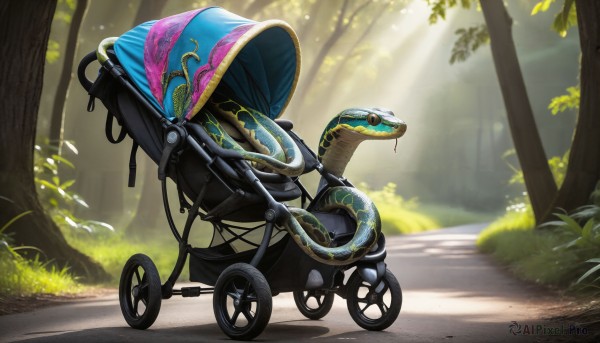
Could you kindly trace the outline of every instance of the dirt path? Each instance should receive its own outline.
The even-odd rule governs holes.
[[[320,342],[358,341],[369,342],[567,342],[588,336],[549,335],[549,330],[569,331],[571,323],[552,323],[544,321],[561,302],[552,295],[536,287],[517,281],[501,270],[486,256],[477,253],[474,242],[483,225],[471,225],[420,234],[389,238],[387,243],[388,251],[387,263],[402,285],[404,300],[401,313],[395,324],[384,332],[369,332],[361,329],[350,319],[344,299],[336,297],[334,307],[328,316],[318,321],[306,320],[296,309],[291,294],[282,294],[274,298],[271,322],[257,341],[296,341],[309,339]],[[116,293],[105,296],[13,315],[0,316],[0,341],[62,342],[66,341],[111,342],[131,341],[158,342],[172,341],[183,342],[222,341],[226,338],[215,323],[211,296],[189,299],[175,298],[164,301],[157,322],[145,332],[128,328],[121,316]]]

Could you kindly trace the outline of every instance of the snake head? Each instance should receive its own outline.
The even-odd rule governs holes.
[[[375,108],[353,108],[342,111],[338,116],[338,120],[337,124],[355,133],[365,136],[364,139],[396,139],[400,137],[406,132],[407,126],[404,121],[394,116],[393,112],[387,109]]]
[[[319,145],[318,156],[319,161],[323,164],[324,169],[333,175],[341,177],[345,169],[355,150],[362,141],[369,140],[378,140],[397,139],[405,133],[407,126],[403,121],[395,117],[392,111],[378,108],[351,108],[343,111],[334,117],[328,124],[322,134]]]

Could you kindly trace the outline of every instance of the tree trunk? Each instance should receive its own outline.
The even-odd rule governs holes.
[[[331,84],[336,85],[341,84],[342,80],[347,77],[349,71],[346,69],[349,61],[353,58],[357,57],[362,55],[356,52],[361,45],[371,33],[374,27],[379,23],[378,19],[382,16],[389,5],[387,4],[381,4],[378,12],[376,12],[373,18],[363,31],[358,39],[356,39],[345,55],[347,57],[335,65],[335,72],[333,72],[333,76],[329,78]],[[319,102],[327,103],[326,99],[331,95],[328,94],[323,94],[322,98]]]
[[[70,83],[72,78],[73,70],[73,64],[76,52],[79,32],[88,4],[88,0],[78,0],[71,22],[67,39],[67,43],[65,49],[62,70],[56,92],[55,96],[50,125],[49,139],[50,143],[59,147],[59,152],[62,144],[63,138],[64,105],[67,97]]]
[[[346,19],[346,14],[349,4],[349,0],[345,0],[339,12],[334,30],[324,43],[313,61],[311,61],[311,65],[307,73],[303,77],[303,87],[298,90],[296,97],[303,103],[307,102],[306,97],[307,94],[314,85],[319,71],[329,53],[338,41],[341,38],[351,25],[355,17],[372,2],[367,1],[358,6],[352,14]],[[299,123],[302,120],[298,120]]]
[[[504,101],[513,142],[524,176],[526,186],[537,224],[541,222],[557,191],[556,185],[547,162],[547,158],[539,135],[525,86],[513,41],[511,28],[512,20],[506,10],[502,1],[492,0],[480,0],[481,8],[489,31],[492,54]]]
[[[44,212],[37,197],[33,172],[33,154],[37,117],[40,102],[47,45],[53,16],[57,1],[20,0],[22,1],[0,1],[0,30],[4,40],[0,47],[0,53],[4,61],[0,65],[0,72],[3,79],[0,85],[0,111],[3,121],[0,127],[0,188],[2,205],[0,205],[0,223],[3,225],[16,215],[30,209],[33,213],[17,221],[7,229],[6,233],[11,234],[14,242],[19,245],[28,245],[35,246],[43,251],[45,257],[60,265],[70,265],[73,273],[95,280],[108,277],[100,266],[68,245],[58,228]]]
[[[570,211],[589,202],[589,197],[600,177],[600,21],[600,1],[577,0],[576,5],[578,25],[581,49],[581,67],[580,84],[581,92],[579,113],[573,141],[571,146],[568,165],[565,179],[556,197],[552,207],[548,209],[547,218],[550,219],[552,211],[558,208]]]
[[[146,0],[141,2],[139,6],[138,10],[134,19],[133,25],[138,25],[147,21],[158,19],[160,19],[161,14],[166,4],[166,0]]]

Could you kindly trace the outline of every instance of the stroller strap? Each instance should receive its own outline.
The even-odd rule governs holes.
[[[117,116],[110,111],[107,112],[107,117],[105,127],[105,133],[108,140],[110,142],[113,144],[117,144],[123,141],[126,136],[127,132],[125,128],[117,117],[117,121],[121,127],[118,135],[116,139],[114,138],[113,133],[113,118]]]
[[[128,187],[132,188],[135,187],[136,175],[136,155],[139,145],[136,141],[133,141],[131,150],[130,155],[129,170]]]

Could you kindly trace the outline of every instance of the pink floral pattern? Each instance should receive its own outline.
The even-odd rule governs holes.
[[[247,24],[238,26],[227,35],[217,42],[217,43],[211,50],[207,63],[198,68],[194,74],[192,99],[190,106],[187,111],[186,116],[187,119],[191,119],[195,113],[192,112],[194,107],[197,103],[202,94],[206,89],[209,82],[215,74],[216,70],[238,39],[250,29],[255,24]]]
[[[169,56],[170,52],[188,23],[199,13],[205,9],[198,9],[171,16],[160,20],[153,24],[146,39],[144,49],[144,63],[146,75],[150,89],[152,93],[160,105],[164,107],[163,102],[163,89],[162,80],[168,66]]]

